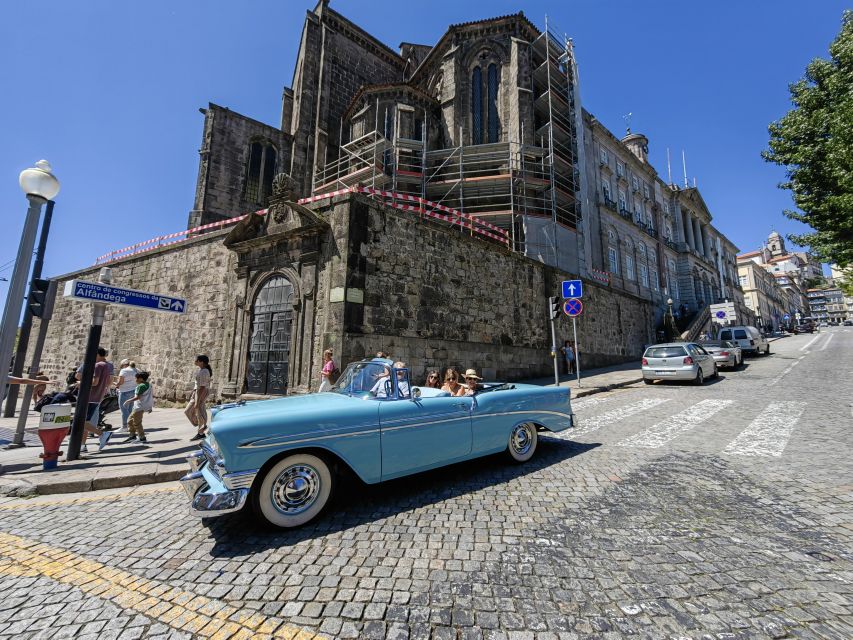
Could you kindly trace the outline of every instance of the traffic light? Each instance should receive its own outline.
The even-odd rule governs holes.
[[[552,321],[556,319],[559,315],[561,311],[560,306],[560,300],[557,296],[549,297],[549,316]]]
[[[44,314],[48,301],[48,294],[52,280],[44,279],[33,279],[28,298],[28,308],[34,317],[42,318]]]

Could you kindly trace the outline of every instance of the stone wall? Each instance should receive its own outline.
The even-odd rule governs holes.
[[[416,216],[386,208],[361,196],[343,196],[327,209],[332,221],[346,216],[350,222],[345,301],[340,303],[344,326],[339,352],[344,363],[383,350],[411,365],[417,379],[426,369],[450,367],[482,369],[487,377],[513,380],[546,375],[554,369],[549,356],[551,341],[546,299],[560,290],[560,282],[570,276],[490,242],[470,237],[467,233],[419,220]],[[578,339],[584,366],[599,366],[640,358],[643,345],[652,340],[653,309],[647,301],[591,283],[585,283],[585,313],[578,322]],[[562,315],[558,321],[557,343],[571,337],[571,321]],[[337,337],[327,333],[321,346],[337,346]],[[356,302],[363,291],[363,304]]]
[[[191,392],[195,355],[202,353],[209,355],[214,374],[212,391],[217,394],[219,385],[225,378],[233,333],[234,297],[232,255],[222,244],[223,231],[206,235],[183,244],[119,262],[112,266],[112,284],[187,298],[187,312],[180,316],[138,310],[108,304],[101,343],[110,353],[109,359],[116,365],[125,357],[134,360],[140,369],[151,372],[156,395],[161,400],[184,401]],[[42,369],[55,379],[64,379],[70,368],[82,362],[92,315],[91,304],[62,298],[63,282],[74,278],[97,280],[99,268],[91,268],[63,276],[59,284],[57,300],[42,358]]]
[[[277,172],[289,171],[292,136],[276,128],[214,104],[210,104],[206,110],[194,207],[188,218],[188,228],[229,218],[262,208],[262,203],[248,201],[244,198],[245,184],[251,143],[255,140],[272,143],[277,152]]]

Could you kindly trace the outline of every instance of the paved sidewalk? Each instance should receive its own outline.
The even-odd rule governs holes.
[[[157,409],[145,416],[144,425],[148,442],[147,446],[137,443],[119,444],[127,437],[126,432],[116,431],[103,451],[98,452],[98,440],[94,438],[87,439],[89,453],[79,460],[67,463],[62,457],[56,470],[44,471],[39,456],[43,449],[36,433],[39,413],[29,412],[25,442],[28,446],[15,449],[0,448],[0,496],[66,493],[141,485],[176,480],[187,472],[186,454],[197,449],[197,443],[188,440],[195,432],[180,409]],[[17,418],[0,418],[0,445],[5,446],[11,438],[17,423]],[[118,428],[121,423],[120,414],[116,412],[107,415],[107,422]],[[68,438],[63,443],[62,451],[67,451]]]
[[[578,398],[641,382],[642,377],[640,364],[639,360],[617,365],[593,369],[587,371],[581,370],[580,385],[574,375],[569,376],[561,373],[559,377],[560,386],[570,386],[572,398]],[[526,380],[522,382],[544,386],[554,386],[554,375],[548,377]]]

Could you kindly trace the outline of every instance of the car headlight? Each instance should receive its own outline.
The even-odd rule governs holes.
[[[215,438],[213,434],[209,433],[207,437],[207,444],[215,454],[217,458],[222,458],[221,453]]]

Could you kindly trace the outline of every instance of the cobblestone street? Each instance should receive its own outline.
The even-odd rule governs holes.
[[[676,384],[635,385],[573,401],[581,425],[575,430],[541,438],[536,456],[527,465],[511,466],[500,457],[487,458],[376,486],[347,482],[324,517],[302,529],[282,533],[257,526],[248,513],[202,521],[187,514],[187,497],[174,483],[102,492],[3,501],[0,511],[0,638],[256,638],[269,637],[554,639],[559,638],[852,638],[853,626],[853,330],[835,327],[820,334],[789,337],[772,343],[773,355],[745,360],[747,365],[701,387]]]

